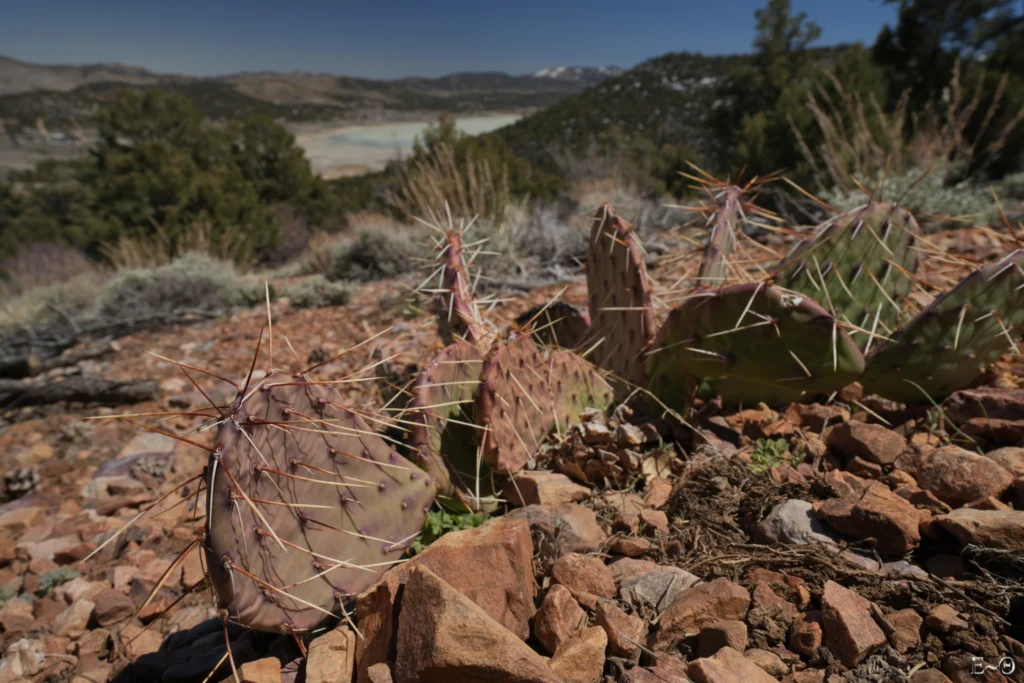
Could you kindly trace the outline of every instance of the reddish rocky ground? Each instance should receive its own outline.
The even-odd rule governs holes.
[[[299,645],[292,638],[230,629],[231,653],[240,681],[492,681],[755,682],[1024,680],[1024,388],[1024,367],[1008,361],[991,372],[982,386],[946,398],[940,410],[899,406],[849,387],[831,403],[726,411],[713,402],[699,406],[692,429],[615,410],[610,416],[596,413],[540,453],[535,471],[522,472],[507,490],[508,508],[481,527],[449,534],[391,572],[356,601],[356,633],[345,623]],[[184,489],[160,504],[168,513],[141,521],[87,562],[80,562],[143,508],[202,470],[204,451],[118,420],[86,420],[98,415],[198,410],[206,401],[177,368],[149,351],[237,380],[245,376],[267,311],[258,307],[220,321],[123,337],[105,358],[81,362],[79,369],[114,379],[158,378],[160,399],[121,410],[59,405],[8,411],[0,429],[0,452],[10,480],[9,501],[0,506],[1,680],[194,682],[231,678],[221,623],[196,553],[176,567],[173,560],[203,528],[203,508]],[[379,359],[387,362],[356,377],[388,377],[342,386],[361,407],[377,407],[439,346],[434,321],[408,303],[408,281],[364,284],[346,307],[301,311],[274,304],[273,367],[298,368],[330,357],[390,327],[386,333],[319,371],[324,380],[347,377]],[[937,238],[948,251],[984,260],[1003,248],[999,239],[979,230]],[[139,418],[203,444],[213,439],[198,417]],[[500,304],[490,316],[506,321],[561,289],[554,285]],[[204,376],[199,385],[216,402],[229,396],[226,384]],[[941,282],[952,270],[939,263],[921,275]],[[582,282],[564,294],[572,303],[585,301]],[[678,262],[652,272],[670,282]],[[783,440],[779,451],[766,454],[766,440]],[[271,367],[267,341],[258,368]],[[133,616],[159,582],[164,586]]]

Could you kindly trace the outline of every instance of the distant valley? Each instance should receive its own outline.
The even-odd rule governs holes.
[[[35,127],[40,118],[49,129],[86,127],[97,107],[123,88],[160,88],[176,91],[192,99],[208,118],[231,118],[249,114],[263,114],[291,122],[341,121],[354,122],[417,120],[424,114],[446,110],[465,115],[493,112],[522,112],[545,107],[622,72],[618,67],[555,66],[520,76],[499,72],[462,72],[439,77],[409,77],[392,80],[376,80],[324,73],[255,71],[209,77],[157,73],[142,68],[117,64],[71,65],[34,64],[0,56],[0,117],[10,127]]]

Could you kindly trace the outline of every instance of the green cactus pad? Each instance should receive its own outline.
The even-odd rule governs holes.
[[[272,373],[235,402],[217,434],[216,449],[208,462],[205,554],[209,575],[221,603],[234,622],[256,630],[280,632],[307,632],[340,610],[339,599],[347,599],[367,589],[403,554],[422,527],[437,487],[427,474],[393,450],[358,414],[341,406],[337,392],[329,386],[308,384],[304,378]]]
[[[711,213],[708,219],[710,233],[698,275],[698,286],[703,287],[722,287],[729,278],[728,260],[734,250],[736,242],[735,232],[738,228],[742,210],[741,203],[743,189],[735,186],[728,186],[721,190],[716,198],[718,202],[716,210]]]
[[[844,322],[866,331],[851,330],[850,335],[863,350],[878,343],[870,344],[871,332],[883,336],[894,330],[901,316],[901,302],[912,286],[911,276],[918,267],[916,236],[920,231],[912,214],[904,209],[888,203],[874,203],[836,217],[823,224],[812,237],[800,242],[778,266],[774,278],[777,286],[811,297]]]
[[[560,300],[546,304],[535,306],[517,317],[515,321],[516,325],[521,327],[529,324],[529,330],[538,344],[576,350],[583,345],[591,329],[590,318],[586,311]]]
[[[998,262],[975,271],[950,290],[942,294],[869,357],[868,368],[862,381],[866,390],[902,403],[921,403],[940,399],[957,390],[969,387],[1002,355],[1012,350],[1024,331],[1024,250],[1017,250]]]
[[[491,509],[493,505],[482,500],[497,495],[490,469],[477,459],[477,430],[473,425],[473,406],[483,362],[483,354],[469,342],[457,341],[440,351],[419,374],[413,387],[413,397],[409,406],[411,423],[409,441],[414,450],[417,463],[439,484],[438,501],[455,510],[472,510]]]
[[[716,383],[724,399],[733,403],[784,403],[805,396],[831,392],[857,380],[864,369],[864,360],[860,351],[829,313],[808,298],[790,294],[763,283],[750,283],[696,294],[671,312],[647,356],[647,370],[650,391],[665,405],[681,413],[688,409],[701,378],[723,378]]]
[[[613,388],[597,369],[583,358],[575,353],[563,350],[553,353],[549,362],[550,389],[557,419],[556,429],[563,431],[569,426],[578,423],[582,412],[588,408],[606,410],[613,404],[615,396]]]
[[[611,371],[617,378],[639,385],[644,381],[644,366],[641,354],[653,337],[655,332],[651,294],[641,247],[632,227],[615,213],[609,204],[602,204],[594,218],[589,244],[587,266],[588,302],[592,330],[589,343],[599,344],[591,356],[597,366]],[[628,387],[616,387],[620,391],[629,391]]]

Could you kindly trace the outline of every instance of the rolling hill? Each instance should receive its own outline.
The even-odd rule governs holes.
[[[553,170],[554,158],[560,151],[580,152],[602,132],[616,127],[627,134],[648,139],[657,148],[665,144],[681,144],[706,159],[717,152],[717,146],[729,142],[717,140],[708,129],[710,115],[720,103],[720,86],[742,65],[751,63],[752,54],[713,56],[678,51],[652,58],[621,74],[609,77],[590,87],[561,99],[550,106],[521,119],[514,124],[491,134],[503,138],[516,154],[540,166]],[[811,50],[822,63],[832,62],[848,46],[837,45]]]
[[[0,56],[0,118],[30,127],[40,117],[51,127],[85,125],[97,107],[123,88],[159,88],[176,91],[192,99],[207,116],[215,119],[257,113],[291,121],[309,121],[386,116],[388,112],[435,112],[445,110],[463,113],[544,108],[622,71],[614,67],[554,67],[523,76],[497,72],[474,72],[456,73],[434,78],[410,77],[392,80],[376,80],[322,73],[255,71],[208,77],[156,73],[142,68],[117,64],[75,65],[41,65]]]

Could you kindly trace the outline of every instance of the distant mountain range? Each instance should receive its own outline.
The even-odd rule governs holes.
[[[555,66],[541,69],[533,73],[532,77],[582,82],[592,84],[613,76],[621,75],[625,70],[619,67],[611,66],[590,67],[568,66]]]
[[[30,126],[40,117],[50,125],[83,125],[99,105],[123,88],[160,88],[177,91],[191,98],[212,119],[255,113],[296,121],[386,117],[388,113],[450,111],[462,113],[543,108],[622,72],[618,67],[557,66],[518,76],[500,72],[465,72],[436,77],[411,77],[389,80],[365,79],[324,73],[255,71],[208,77],[158,73],[139,67],[116,64],[64,65],[35,64],[0,56],[0,118]]]

